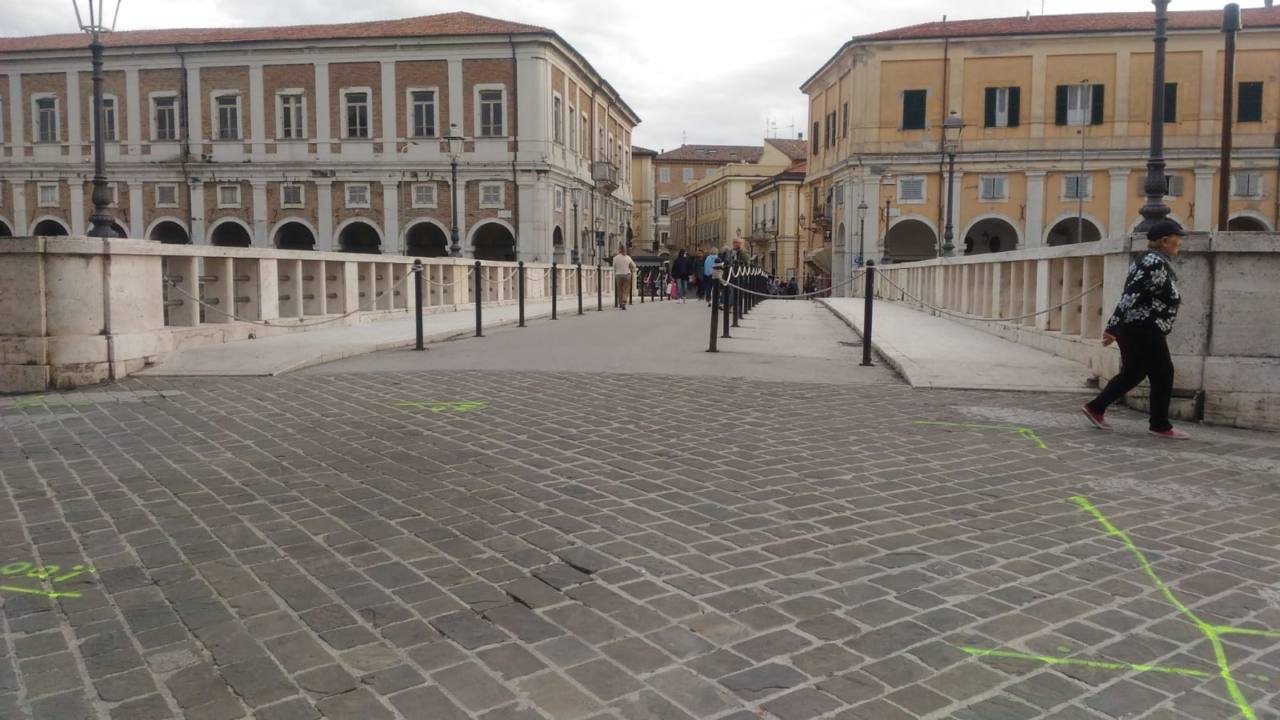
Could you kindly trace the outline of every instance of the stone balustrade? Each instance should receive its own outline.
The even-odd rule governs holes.
[[[163,244],[134,240],[102,240],[84,237],[0,238],[0,392],[22,392],[71,387],[126,377],[167,352],[205,345],[408,317],[414,309],[413,258],[402,256]],[[452,312],[475,307],[476,261],[459,258],[422,258],[424,313]],[[518,302],[517,263],[482,261],[479,271],[484,305]],[[550,298],[552,265],[526,264],[526,301]],[[583,293],[593,295],[602,280],[604,293],[612,296],[611,267],[582,267]],[[556,266],[558,294],[566,298],[578,293],[574,266]]]
[[[1089,366],[1101,380],[1119,371],[1119,352],[1101,345],[1102,330],[1121,293],[1130,260],[1147,246],[1143,237],[878,266],[876,292],[879,298],[928,306],[954,320]],[[1177,324],[1169,339],[1176,369],[1174,413],[1181,418],[1280,431],[1280,234],[1245,232],[1194,233],[1184,240],[1182,254],[1175,264],[1183,300]],[[1146,398],[1140,390],[1130,399],[1141,408]],[[855,294],[862,297],[864,283],[854,283]]]

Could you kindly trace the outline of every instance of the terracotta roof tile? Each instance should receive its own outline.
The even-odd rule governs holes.
[[[1064,15],[1027,16],[927,23],[899,28],[853,38],[854,42],[969,37],[1049,34],[1065,34],[1111,32],[1149,32],[1153,30],[1155,12],[1126,12]],[[1221,27],[1222,12],[1218,10],[1169,12],[1169,30],[1215,30]],[[1280,7],[1267,8],[1247,8],[1242,10],[1244,28],[1280,27]]]
[[[808,146],[805,140],[789,139],[767,139],[766,142],[772,145],[781,151],[792,161],[802,161],[807,159]]]
[[[722,164],[739,163],[757,163],[763,154],[763,146],[698,145],[683,145],[678,148],[658,155],[658,159],[664,161],[705,162]]]
[[[457,12],[392,20],[339,24],[241,28],[168,29],[124,31],[113,32],[103,36],[106,47],[135,47],[273,41],[302,41],[405,37],[452,36],[533,33],[553,33],[547,28],[501,20],[463,12]],[[38,36],[0,38],[0,52],[78,49],[86,46],[87,40],[82,33]]]
[[[632,155],[651,156],[657,156],[658,152],[654,150],[636,145],[632,145],[631,149]]]

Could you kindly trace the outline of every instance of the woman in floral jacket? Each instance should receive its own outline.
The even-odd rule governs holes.
[[[1188,439],[1187,433],[1173,428],[1168,418],[1174,371],[1166,337],[1172,330],[1181,299],[1171,261],[1178,256],[1185,232],[1174,221],[1164,220],[1155,224],[1148,232],[1149,249],[1133,261],[1129,269],[1122,295],[1103,335],[1104,347],[1118,342],[1121,355],[1121,370],[1095,399],[1082,408],[1092,424],[1101,429],[1111,429],[1104,416],[1106,409],[1145,379],[1150,381],[1150,433],[1168,439]]]

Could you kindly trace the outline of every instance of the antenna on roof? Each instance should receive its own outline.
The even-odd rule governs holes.
[[[687,132],[683,131],[682,132],[682,146],[686,144],[687,144]]]

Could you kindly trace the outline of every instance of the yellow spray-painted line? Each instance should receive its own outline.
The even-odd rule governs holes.
[[[920,425],[947,427],[966,429],[996,430],[1014,432],[1036,445],[1038,449],[1047,450],[1047,446],[1033,429],[1019,426],[961,423],[937,421],[913,421],[913,424]]]
[[[1257,716],[1251,708],[1230,668],[1221,636],[1231,634],[1280,639],[1280,632],[1210,624],[1205,622],[1181,601],[1158,575],[1145,555],[1125,532],[1116,527],[1099,509],[1083,496],[1075,496],[1069,499],[1094,518],[1106,531],[1108,535],[1118,538],[1138,561],[1143,571],[1167,601],[1200,630],[1212,645],[1218,670],[1217,674],[1224,682],[1231,699],[1237,706],[1244,720],[1257,720]],[[1191,669],[1168,666],[1119,663],[1082,659],[1034,655],[1015,652],[968,647],[961,647],[963,651],[976,657],[994,657],[1035,661],[1051,665],[1073,665],[1100,669],[1157,672],[1197,677],[1214,677],[1211,673]]]
[[[52,599],[63,598],[69,598],[73,599],[81,597],[80,592],[60,591],[48,591],[41,589],[35,589],[4,585],[0,585],[0,591],[15,592],[27,594],[40,595],[48,597]]]

